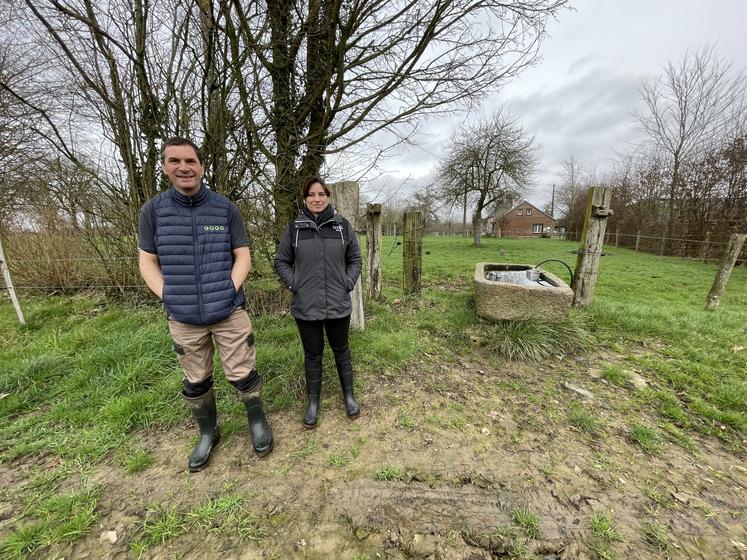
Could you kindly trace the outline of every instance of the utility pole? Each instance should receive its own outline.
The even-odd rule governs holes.
[[[551,207],[551,211],[550,214],[551,218],[554,218],[554,208],[555,188],[555,184],[553,184],[552,187]]]

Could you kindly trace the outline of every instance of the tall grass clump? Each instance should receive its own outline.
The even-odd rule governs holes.
[[[595,339],[588,329],[586,320],[580,313],[572,313],[565,321],[557,323],[545,323],[534,320],[530,321],[503,321],[494,325],[488,325],[483,329],[484,335],[481,343],[512,361],[523,361],[536,362],[556,354],[563,354],[587,351],[593,347]]]

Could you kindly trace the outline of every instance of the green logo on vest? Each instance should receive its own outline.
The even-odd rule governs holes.
[[[225,226],[219,225],[203,225],[204,231],[225,231]]]

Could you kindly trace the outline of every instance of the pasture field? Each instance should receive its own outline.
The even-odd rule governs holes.
[[[19,326],[9,301],[0,305],[0,559],[29,558],[339,558],[360,560],[382,558],[602,558],[747,558],[747,464],[747,268],[735,268],[719,309],[708,313],[703,308],[717,265],[607,247],[598,279],[595,303],[556,325],[533,322],[484,323],[476,318],[471,285],[475,262],[535,263],[558,258],[574,268],[576,243],[550,239],[486,239],[476,248],[468,238],[426,237],[423,242],[423,290],[419,297],[401,295],[402,238],[384,237],[382,256],[384,298],[366,304],[367,327],[351,337],[362,417],[352,423],[345,417],[331,355],[326,355],[320,425],[315,431],[303,431],[303,358],[295,324],[286,311],[287,298],[266,271],[250,279],[252,307],[266,312],[252,316],[265,401],[275,436],[275,451],[261,460],[252,455],[243,409],[217,366],[216,387],[222,439],[207,470],[190,475],[185,464],[197,430],[180,398],[181,380],[161,308],[109,300],[100,294],[22,299],[29,326]],[[542,267],[569,281],[567,268],[551,261]]]

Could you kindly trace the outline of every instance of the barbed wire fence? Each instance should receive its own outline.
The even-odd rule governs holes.
[[[156,300],[147,285],[140,278],[137,263],[139,258],[135,256],[125,257],[101,257],[84,256],[61,258],[13,258],[6,261],[12,283],[13,290],[16,294],[49,296],[93,292],[122,296],[139,301]],[[290,293],[280,284],[275,275],[252,272],[243,285],[247,296],[247,309],[254,316],[269,314],[280,315],[286,313],[290,303]],[[106,274],[102,269],[113,263],[126,266],[122,267],[125,272],[121,277],[123,281],[112,281],[112,274]],[[60,271],[75,269],[77,265],[85,265],[88,276],[69,274]],[[10,298],[10,287],[3,276],[0,285],[3,299]],[[55,274],[49,276],[42,273],[50,265],[63,265]],[[35,272],[42,281],[32,281]]]
[[[6,258],[5,263],[13,279],[12,286],[16,293],[52,295],[91,291],[97,291],[109,294],[139,294],[143,299],[151,297],[148,287],[140,278],[137,265],[138,256],[94,256],[36,257],[17,258],[17,251],[14,257]],[[666,255],[688,260],[716,263],[722,258],[728,245],[727,241],[660,236],[640,233],[632,234],[612,231],[605,234],[605,245],[609,247],[622,247],[663,256],[661,248],[670,240],[674,254]],[[273,272],[258,273],[253,271],[244,285],[249,305],[256,314],[281,313],[289,305],[290,294],[280,286]],[[400,233],[392,236],[391,245],[383,253],[383,261],[390,263],[392,258],[402,258],[403,243],[404,239]],[[0,290],[4,298],[10,298],[10,289],[4,277],[0,275]],[[566,232],[559,238],[571,241],[580,240],[580,232]],[[747,245],[736,261],[737,266],[747,266]],[[421,226],[417,228],[423,236],[435,235],[427,226]],[[528,238],[528,235],[508,235],[505,231],[501,238]],[[464,236],[461,232],[453,232],[450,236]],[[411,262],[402,262],[403,267],[410,266]]]
[[[606,231],[605,236],[605,245],[609,246],[629,248],[637,251],[665,256],[669,256],[692,260],[701,260],[705,262],[720,262],[728,245],[729,234],[722,234],[723,240],[712,239],[710,235],[703,239],[688,237],[671,237],[647,233],[624,233],[620,231]],[[575,231],[548,234],[530,233],[526,230],[502,230],[500,236],[496,236],[490,231],[484,231],[482,237],[486,238],[509,239],[522,239],[546,237],[572,241],[581,241],[581,231]],[[433,225],[427,225],[423,232],[423,236],[452,237],[473,237],[471,228],[464,232]],[[744,248],[736,264],[747,264],[747,248]],[[667,241],[671,242],[671,249],[665,252]]]
[[[722,256],[728,242],[699,239],[616,233],[607,231],[605,245],[629,248],[633,245],[620,243],[618,239],[647,240],[654,242],[657,248],[664,241],[670,241],[698,245],[700,252],[697,256],[679,255],[670,255],[690,260],[701,260],[711,262],[718,262]],[[127,262],[138,277],[137,268],[138,257],[101,257],[85,256],[83,257],[48,258],[15,258],[5,261],[12,275],[27,278],[31,270],[38,270],[39,265],[47,265],[57,263],[95,263],[102,266],[110,262]],[[80,283],[60,282],[35,283],[26,281],[14,281],[14,289],[19,290],[51,290],[56,291],[97,289],[106,290],[142,290],[147,293],[148,287],[144,282],[101,283],[96,281]],[[398,247],[402,247],[402,234],[392,236],[392,240],[384,256],[387,261],[393,256]],[[250,275],[245,284],[259,288],[266,287],[271,277]],[[564,236],[565,240],[576,241],[580,238],[580,232],[567,232]],[[746,248],[738,261],[747,264]],[[5,281],[0,276],[0,289],[7,291]],[[430,235],[428,227],[417,228],[425,235]],[[652,252],[644,250],[639,244],[639,251]],[[513,238],[515,236],[505,236],[500,238]]]

